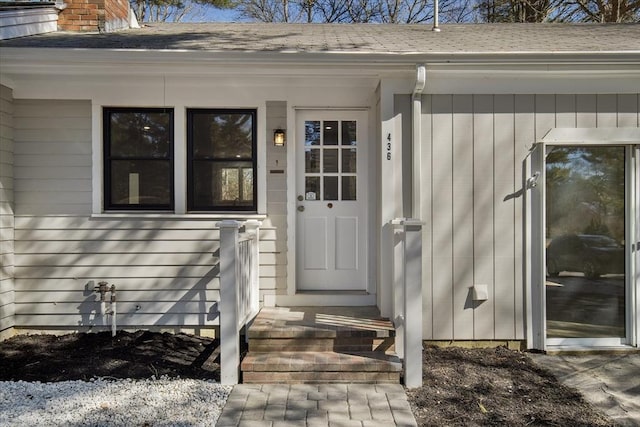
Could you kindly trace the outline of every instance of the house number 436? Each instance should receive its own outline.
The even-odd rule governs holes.
[[[391,160],[392,155],[391,154],[391,135],[389,132],[386,138],[388,142],[386,144],[386,156],[387,160]]]

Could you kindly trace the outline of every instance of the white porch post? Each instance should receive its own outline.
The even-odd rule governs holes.
[[[405,265],[404,282],[404,301],[405,325],[404,350],[405,370],[404,375],[406,388],[413,388],[422,386],[422,327],[423,323],[422,314],[422,225],[420,221],[415,219],[406,219],[404,223],[405,234],[404,245],[404,261]]]
[[[393,318],[396,331],[396,349],[398,356],[404,360],[404,371],[405,387],[410,388],[420,387],[422,383],[422,337],[423,317],[422,294],[422,223],[416,219],[404,219],[398,218],[391,222],[395,231],[394,235],[393,270],[394,281],[393,298]]]
[[[237,295],[238,272],[236,263],[239,255],[239,249],[238,240],[240,223],[232,220],[225,220],[216,224],[220,229],[220,258],[219,262],[220,272],[220,353],[221,383],[229,385],[238,383],[239,379],[240,355],[237,305],[238,293]]]

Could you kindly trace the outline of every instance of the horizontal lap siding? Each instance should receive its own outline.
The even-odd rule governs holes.
[[[102,324],[98,296],[93,290],[100,280],[117,286],[118,325],[134,327],[161,326],[213,326],[218,324],[219,278],[219,232],[216,228],[216,220],[116,218],[91,218],[91,107],[89,102],[29,101],[17,100],[16,105],[16,152],[15,179],[17,212],[15,220],[15,296],[16,326],[33,328],[73,328]],[[281,248],[277,241],[275,228],[267,223],[260,231],[261,268],[261,285],[273,289],[278,272],[276,254]]]
[[[261,254],[261,273],[265,278],[269,278],[269,283],[262,283],[261,288],[263,294],[285,294],[287,285],[287,188],[286,184],[287,176],[287,147],[276,147],[271,143],[274,129],[286,128],[287,122],[286,101],[270,101],[265,104],[267,108],[266,120],[267,136],[267,209],[268,217],[263,224],[270,227],[272,231],[269,235],[270,241],[274,244],[273,248],[264,248],[269,251]]]
[[[12,90],[7,87],[0,85],[0,332],[14,326],[15,322],[14,287],[14,183],[13,177],[14,149],[14,139],[13,101]]]
[[[423,183],[421,213],[426,225],[424,230],[425,302],[424,338],[438,340],[487,340],[524,339],[523,222],[522,198],[503,199],[521,188],[522,164],[531,146],[554,127],[638,127],[640,122],[639,95],[428,95],[423,97],[423,164],[428,165],[427,182]],[[470,289],[475,284],[486,284],[489,288],[489,301],[473,302]]]

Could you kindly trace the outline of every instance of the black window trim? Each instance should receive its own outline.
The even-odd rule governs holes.
[[[258,182],[257,175],[257,108],[188,108],[186,112],[187,118],[186,126],[187,140],[187,212],[219,212],[223,213],[236,212],[250,212],[257,213]],[[251,161],[252,167],[253,191],[253,202],[251,206],[211,206],[207,207],[194,205],[194,181],[195,177],[193,171],[194,160],[193,149],[193,134],[192,130],[193,122],[193,113],[230,114],[250,114],[252,117],[252,157]],[[214,162],[237,161],[235,158],[227,159],[207,159],[206,161]],[[202,158],[197,161],[203,161]]]
[[[175,185],[174,180],[175,172],[174,155],[175,133],[174,112],[174,108],[160,107],[103,107],[103,206],[105,211],[163,211],[167,212],[175,210]],[[146,112],[157,113],[168,113],[170,117],[170,128],[169,132],[170,142],[169,154],[166,160],[170,162],[169,174],[170,190],[169,204],[165,205],[141,205],[137,204],[119,205],[110,205],[111,197],[111,160],[159,160],[147,157],[119,157],[110,155],[111,127],[110,115],[115,112],[122,113],[142,113]]]

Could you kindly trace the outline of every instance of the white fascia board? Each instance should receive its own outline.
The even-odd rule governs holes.
[[[0,49],[4,63],[0,69],[4,73],[27,71],[32,74],[49,74],[53,73],[74,74],[82,74],[86,72],[123,75],[140,74],[147,75],[155,73],[161,74],[192,75],[226,74],[233,68],[235,75],[314,75],[376,75],[395,72],[408,73],[413,71],[415,66],[411,61],[393,62],[379,62],[362,55],[348,58],[344,55],[321,54],[323,55],[291,54],[276,52],[221,52],[199,51],[157,50],[114,50],[92,49],[30,48],[18,48],[7,47]]]
[[[341,73],[384,72],[414,72],[416,64],[426,64],[430,69],[446,71],[448,67],[459,71],[484,69],[491,70],[507,65],[519,65],[520,70],[531,68],[531,72],[540,71],[551,64],[554,70],[567,72],[578,64],[584,67],[607,65],[612,72],[618,66],[640,65],[640,51],[580,52],[510,52],[506,53],[484,52],[452,53],[398,53],[360,52],[356,53],[336,52],[289,52],[285,51],[267,52],[203,51],[174,50],[112,49],[34,48],[4,47],[0,49],[6,67],[28,63],[34,69],[29,71],[46,73],[53,67],[62,70],[66,68],[80,70],[98,66],[112,70],[125,65],[142,70],[149,74],[149,65],[162,64],[179,74],[188,71],[208,74],[207,69],[213,65],[242,66],[246,74],[265,74],[272,72],[292,74],[308,69],[313,70],[319,66],[331,69],[339,67],[336,71]]]

